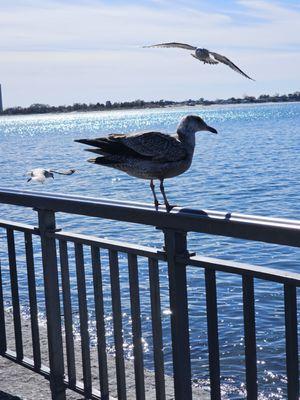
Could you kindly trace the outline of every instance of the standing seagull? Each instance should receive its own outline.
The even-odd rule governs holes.
[[[153,194],[155,207],[158,208],[159,203],[156,196],[153,180],[158,179],[160,182],[160,190],[163,196],[165,205],[168,212],[172,208],[169,203],[166,196],[163,183],[165,179],[174,177],[181,174],[189,169],[192,161],[195,145],[195,133],[198,131],[208,131],[218,133],[215,129],[209,126],[198,116],[186,116],[181,121],[177,128],[176,134],[172,136],[161,132],[149,132],[130,134],[114,134],[104,137],[93,139],[86,139],[74,140],[77,142],[97,147],[94,149],[86,149],[86,150],[103,156],[88,160],[89,162],[114,168],[123,171],[130,175],[138,178],[150,180],[150,187]]]
[[[76,169],[65,170],[67,171],[60,171],[48,169],[36,168],[26,173],[31,176],[28,178],[27,182],[34,181],[38,182],[43,183],[45,182],[47,178],[53,178],[54,180],[54,174],[66,175],[70,175],[74,173]]]
[[[239,68],[232,62],[226,57],[217,53],[208,50],[203,48],[198,48],[194,46],[188,44],[173,42],[168,43],[164,43],[147,46],[144,46],[144,48],[153,48],[157,47],[174,48],[180,48],[194,51],[194,54],[191,54],[192,56],[205,64],[217,64],[220,62],[227,65],[232,69],[247,78],[253,80],[252,78],[247,75]]]

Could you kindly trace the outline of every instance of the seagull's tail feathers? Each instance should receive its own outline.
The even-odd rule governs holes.
[[[93,146],[98,147],[100,139],[75,139],[77,140],[73,140],[76,142],[89,145]],[[106,138],[102,139],[105,140],[105,139]]]
[[[96,149],[86,149],[89,151],[93,152],[97,154],[106,155],[113,155],[137,157],[142,157],[137,152],[128,147],[120,141],[109,138],[99,138],[97,139],[84,139],[74,140],[77,142],[85,144],[96,147]]]
[[[103,151],[105,150],[97,149],[90,149],[88,148],[83,150],[100,155],[107,156],[111,155],[110,154],[110,153]]]
[[[112,166],[115,165],[116,162],[117,161],[110,157],[99,157],[92,159],[88,159],[87,161],[91,163],[102,165],[108,166]]]

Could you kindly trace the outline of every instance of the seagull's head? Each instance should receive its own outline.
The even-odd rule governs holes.
[[[180,123],[177,130],[183,133],[194,133],[200,131],[208,131],[217,134],[217,130],[210,126],[206,124],[206,123],[201,117],[193,115],[190,115],[183,118]]]

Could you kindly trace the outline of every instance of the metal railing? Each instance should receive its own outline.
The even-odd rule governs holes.
[[[141,314],[139,289],[138,256],[148,259],[151,308],[151,316],[156,400],[166,399],[159,277],[158,265],[162,261],[167,263],[168,269],[174,389],[175,400],[188,400],[193,398],[190,355],[188,302],[186,272],[187,267],[202,268],[205,274],[207,321],[207,337],[209,357],[210,399],[221,399],[216,271],[242,276],[246,385],[247,399],[258,399],[254,278],[281,283],[284,289],[287,392],[289,400],[296,400],[299,396],[299,381],[296,288],[300,286],[300,274],[190,254],[188,250],[187,232],[198,232],[296,247],[300,247],[300,222],[296,221],[177,208],[168,213],[163,210],[156,211],[151,205],[74,196],[0,189],[0,203],[33,208],[38,213],[38,227],[0,219],[0,227],[6,231],[12,298],[13,319],[15,336],[15,352],[7,348],[4,302],[0,268],[0,354],[42,375],[49,379],[53,399],[64,399],[66,387],[93,399],[111,399],[108,374],[100,249],[107,249],[109,257],[115,362],[118,400],[126,399],[126,369],[123,350],[122,314],[121,303],[122,297],[119,278],[119,252],[127,254],[128,266],[136,399],[145,399],[144,357],[142,343]],[[159,249],[60,230],[56,229],[55,212],[81,215],[148,225],[161,229],[164,236],[164,248]],[[32,336],[33,360],[24,357],[23,350],[17,262],[14,236],[17,231],[24,234]],[[41,359],[32,236],[39,236],[41,241],[49,356],[49,367],[42,366]],[[91,258],[97,339],[99,378],[99,392],[93,387],[91,373],[85,266],[83,246],[89,246]],[[73,329],[73,313],[70,286],[68,243],[74,243],[77,284],[83,378],[83,385],[77,378],[76,374]],[[63,348],[63,333],[65,338],[65,358]],[[60,278],[58,264],[61,272]]]

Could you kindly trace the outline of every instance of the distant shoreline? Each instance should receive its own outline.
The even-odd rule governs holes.
[[[201,106],[205,107],[209,106],[240,105],[278,103],[291,103],[300,102],[300,93],[299,91],[286,95],[277,95],[273,96],[267,95],[261,95],[257,98],[253,96],[246,96],[243,98],[218,99],[213,101],[203,99],[193,100],[191,99],[183,101],[171,101],[167,100],[151,101],[136,100],[131,102],[113,103],[109,101],[105,103],[88,104],[84,103],[75,103],[72,105],[64,106],[52,106],[45,104],[35,103],[28,107],[13,107],[5,109],[0,115],[1,116],[16,115],[52,114],[77,112],[112,111],[118,111],[158,109],[176,107],[186,107]]]

